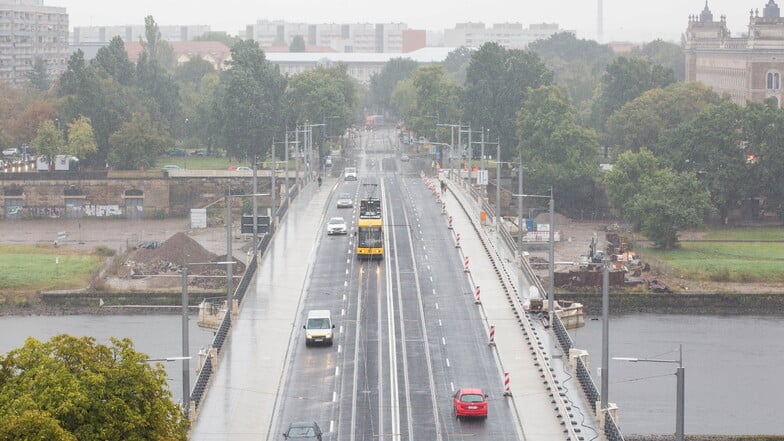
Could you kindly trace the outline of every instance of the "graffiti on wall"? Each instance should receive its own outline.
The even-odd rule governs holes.
[[[26,216],[30,218],[60,218],[64,211],[64,207],[50,206],[37,206],[33,207],[26,207]]]
[[[106,217],[121,216],[122,212],[119,205],[85,205],[83,208],[85,216],[98,217]]]

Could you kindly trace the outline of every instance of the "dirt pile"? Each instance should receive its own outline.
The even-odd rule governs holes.
[[[181,231],[172,236],[158,247],[153,249],[140,248],[130,254],[123,265],[126,270],[121,276],[138,279],[156,275],[172,275],[181,274],[183,264],[188,264],[188,273],[197,277],[190,278],[189,285],[207,289],[213,289],[225,286],[226,280],[226,267],[220,264],[208,265],[203,264],[210,262],[226,262],[226,256],[218,256],[207,250],[195,240]],[[245,269],[245,265],[235,259],[231,259],[235,262],[231,271],[236,275],[241,275]]]

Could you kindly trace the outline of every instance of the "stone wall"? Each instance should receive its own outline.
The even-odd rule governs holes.
[[[178,176],[165,176],[158,172],[110,172],[103,177],[73,172],[48,173],[21,173],[0,175],[0,219],[49,218],[110,217],[145,218],[172,216],[186,216],[191,208],[202,208],[221,200],[230,186],[233,194],[252,194],[252,178],[248,176],[192,172]],[[258,192],[270,194],[271,177],[259,177],[258,182]],[[259,206],[271,206],[271,197],[259,197]],[[284,178],[277,177],[278,186],[284,184]]]

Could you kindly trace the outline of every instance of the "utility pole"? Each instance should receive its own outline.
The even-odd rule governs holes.
[[[257,188],[257,170],[258,156],[254,155],[253,167],[252,171],[253,171],[252,187],[254,195],[252,199],[253,233],[252,247],[253,251],[253,255],[256,256],[257,252],[258,244],[258,221],[257,200],[255,196],[258,193]]]
[[[230,321],[231,319],[232,302],[233,280],[233,276],[232,265],[233,261],[232,252],[232,218],[231,207],[232,203],[231,194],[231,186],[229,185],[226,198],[227,211],[226,215],[227,237],[227,306],[227,314],[226,319]]]
[[[189,334],[188,317],[189,297],[187,284],[188,272],[187,264],[184,264],[182,270],[182,290],[181,294],[182,310],[182,382],[183,408],[184,414],[187,420],[189,414],[190,400],[190,386],[189,365],[190,361],[189,350]]]

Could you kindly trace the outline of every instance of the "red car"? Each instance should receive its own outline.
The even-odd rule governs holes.
[[[488,409],[487,396],[480,388],[462,388],[457,390],[453,398],[454,410],[456,418],[467,417],[479,417],[486,418],[488,414]]]

